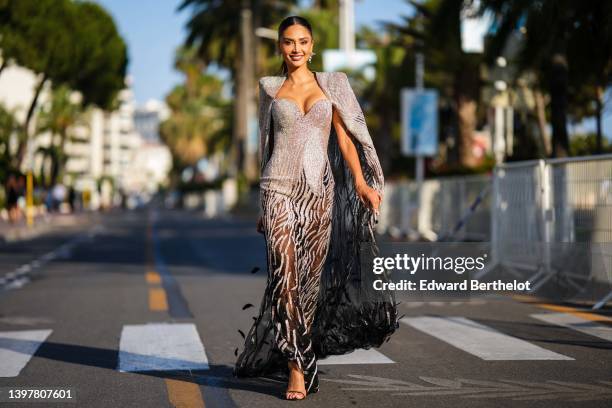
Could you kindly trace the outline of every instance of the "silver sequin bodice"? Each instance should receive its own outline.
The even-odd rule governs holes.
[[[319,197],[324,193],[323,178],[326,166],[330,166],[327,151],[332,119],[332,102],[328,99],[318,99],[304,115],[295,101],[287,98],[274,98],[272,105],[272,115],[274,127],[274,142],[272,154],[262,173],[260,184],[261,189],[275,190],[281,193],[288,194],[301,177],[301,171],[304,171],[308,185]]]

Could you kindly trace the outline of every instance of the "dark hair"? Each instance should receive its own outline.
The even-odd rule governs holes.
[[[309,22],[304,18],[300,16],[289,16],[284,19],[279,25],[278,30],[278,39],[277,41],[280,45],[281,37],[282,35],[287,28],[293,25],[298,24],[303,26],[308,29],[308,30],[312,38],[312,28]],[[279,71],[281,75],[285,75],[288,73],[288,69],[284,60],[281,65]]]

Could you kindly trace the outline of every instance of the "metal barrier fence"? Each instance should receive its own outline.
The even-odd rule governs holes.
[[[491,185],[491,176],[481,175],[460,177],[448,177],[428,180],[423,183],[421,202],[418,204],[418,193],[416,183],[408,181],[392,182],[387,184],[379,221],[379,231],[396,237],[403,236],[415,237],[419,235],[433,241],[452,235],[455,240],[470,241],[490,241],[490,200],[488,195],[484,195],[477,206],[473,211],[470,207],[483,191]],[[465,221],[454,235],[454,229],[464,217]]]
[[[510,277],[532,281],[533,293],[562,300],[587,300],[595,303],[597,309],[612,299],[612,154],[586,157],[528,161],[502,164],[494,169],[492,177],[482,176],[457,177],[429,180],[424,183],[419,206],[416,184],[408,182],[389,185],[381,212],[380,232],[398,236],[411,235],[433,240],[449,237],[456,241],[477,240],[491,242],[492,267],[475,278]]]

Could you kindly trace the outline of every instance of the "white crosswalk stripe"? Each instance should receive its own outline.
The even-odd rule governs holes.
[[[317,365],[334,365],[357,364],[392,364],[395,362],[383,354],[373,349],[366,350],[364,349],[358,349],[352,352],[342,355],[332,355],[317,361]]]
[[[16,377],[26,365],[40,346],[52,332],[52,330],[27,330],[25,331],[4,331],[0,332],[0,377]]]
[[[494,329],[463,317],[426,317],[408,317],[401,319],[401,322],[484,360],[575,360],[572,358],[543,348],[531,343],[500,332]]]
[[[184,370],[209,370],[209,364],[205,349],[195,325],[190,323],[151,323],[140,325],[123,325],[119,346],[117,370],[123,372]],[[463,317],[442,317],[420,316],[402,318],[401,322],[483,360],[574,360],[573,358],[544,348],[524,340],[519,339],[482,324]],[[53,332],[49,330],[0,331],[0,377],[17,377],[39,348]],[[565,327],[612,342],[612,328],[566,313],[543,313],[529,315],[533,318],[552,324]],[[394,364],[397,363],[379,351],[374,349],[359,349],[344,355],[329,356],[318,361],[318,365],[347,365]]]
[[[532,314],[531,317],[552,324],[562,326],[593,336],[612,342],[612,327],[603,325],[593,321],[583,319],[577,316],[565,313],[544,313],[542,314]]]
[[[120,343],[118,370],[122,372],[181,370],[205,370],[209,369],[208,359],[203,345],[194,324],[188,323],[152,323],[143,325],[126,325],[122,328]]]

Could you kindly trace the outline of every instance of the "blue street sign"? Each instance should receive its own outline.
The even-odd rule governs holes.
[[[426,156],[434,156],[437,154],[438,142],[438,94],[436,90],[425,89],[419,90],[404,88],[401,92],[401,115],[402,137],[402,154],[408,156],[413,156],[417,155]]]

